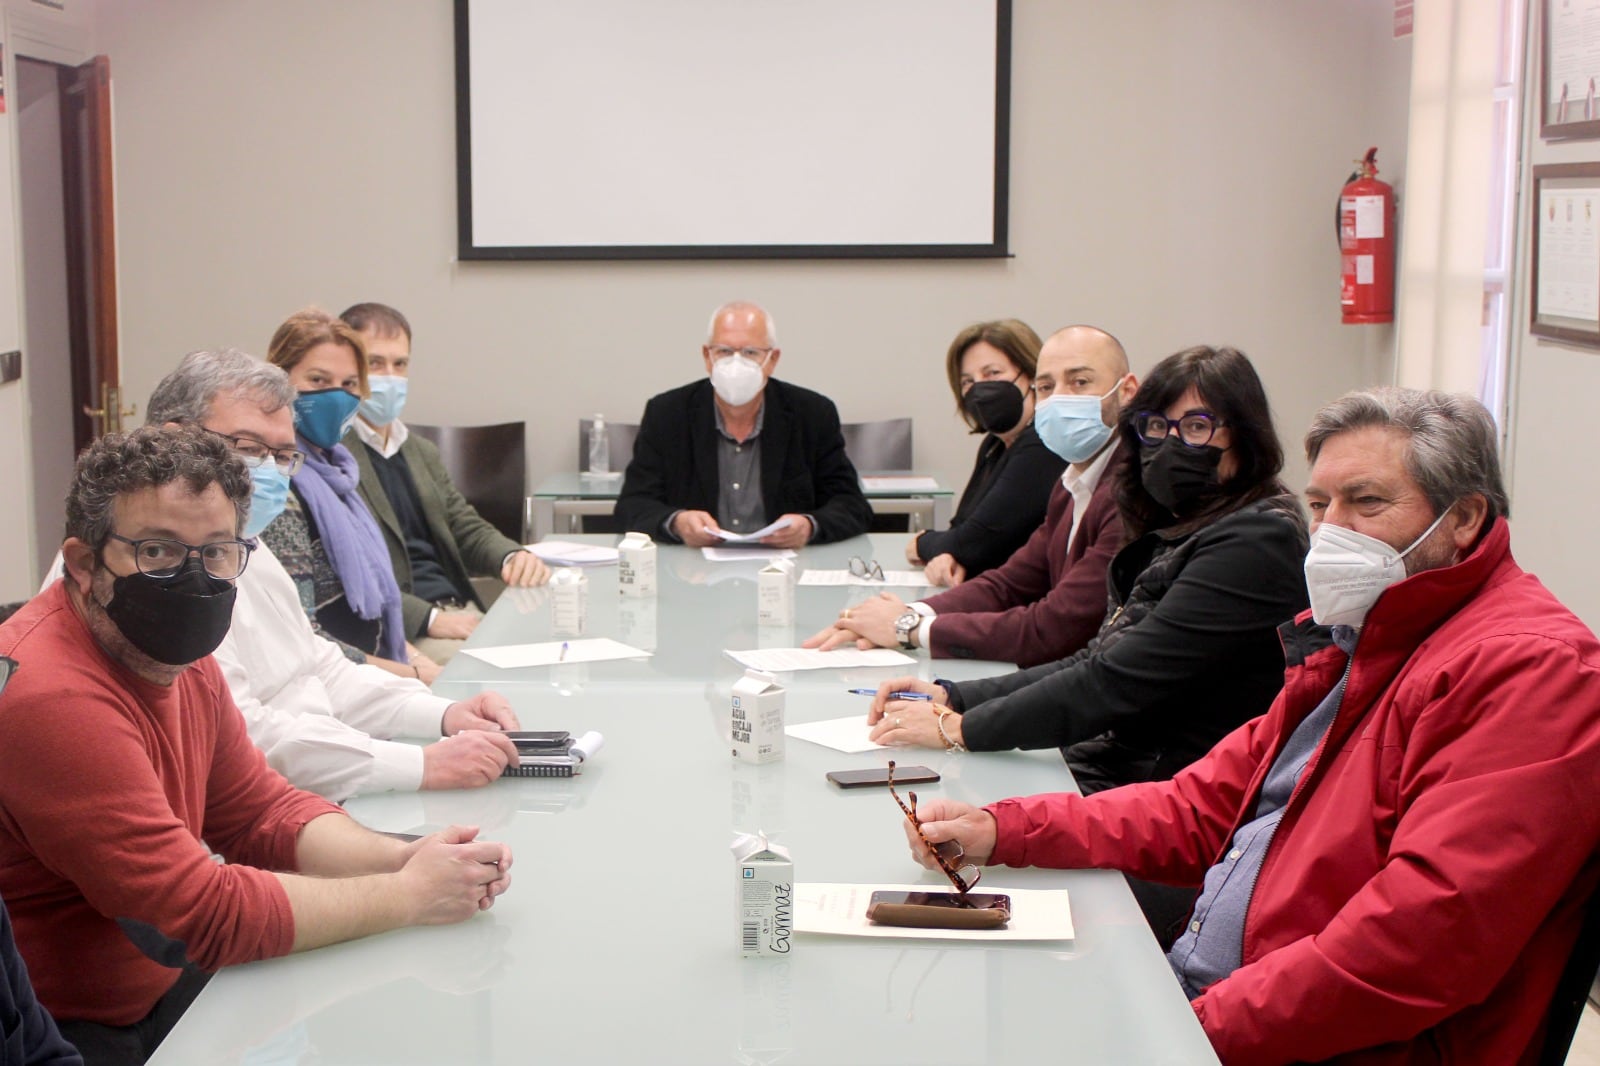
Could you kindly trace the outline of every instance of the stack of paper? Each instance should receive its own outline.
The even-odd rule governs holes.
[[[606,638],[583,639],[481,648],[463,648],[461,653],[473,656],[501,669],[516,669],[526,667],[650,657],[652,653]]]
[[[617,563],[619,556],[618,548],[572,542],[547,540],[539,543],[524,546],[547,563],[556,566],[603,566]]]
[[[713,533],[726,544],[734,545],[745,544],[754,544],[766,537],[791,525],[791,520],[785,516],[760,529],[747,534],[735,534],[723,529],[718,529]]]
[[[891,649],[874,649],[862,650],[846,646],[826,651],[796,648],[725,650],[725,654],[748,669],[776,672],[831,668],[882,667],[897,666],[914,663],[913,659]]]
[[[804,586],[852,586],[875,587],[932,587],[923,570],[884,570],[882,579],[856,576],[847,570],[806,569],[800,577],[797,584]]]

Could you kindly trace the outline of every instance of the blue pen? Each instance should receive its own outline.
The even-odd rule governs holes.
[[[558,662],[561,662],[565,660],[569,647],[569,642],[563,642],[558,658]]]
[[[890,698],[895,699],[932,702],[933,696],[921,693],[901,691],[889,693]],[[867,696],[877,696],[877,689],[870,689],[853,688],[846,690],[851,694]]]

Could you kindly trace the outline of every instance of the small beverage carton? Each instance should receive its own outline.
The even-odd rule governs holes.
[[[558,568],[552,575],[550,582],[552,609],[552,634],[559,636],[582,636],[586,628],[588,576],[581,570],[576,568]]]
[[[656,577],[656,545],[648,534],[638,532],[628,532],[618,544],[619,557],[618,586],[622,596],[643,597],[654,596],[657,590]]]
[[[781,559],[773,561],[758,573],[758,626],[781,626],[793,624],[795,612],[795,581],[793,564],[788,560]]]
[[[753,834],[737,834],[732,846],[737,872],[736,909],[740,953],[744,956],[786,955],[790,952],[793,933],[794,880],[792,859],[787,849],[769,842],[764,831]]]
[[[760,764],[782,760],[784,753],[784,711],[786,692],[774,675],[753,669],[746,671],[743,677],[733,685],[731,703],[731,739],[733,760],[743,764]]]

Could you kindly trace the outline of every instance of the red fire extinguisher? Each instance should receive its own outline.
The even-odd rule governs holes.
[[[1339,234],[1342,257],[1341,302],[1343,323],[1348,324],[1387,323],[1393,321],[1394,297],[1395,202],[1393,186],[1376,179],[1375,146],[1357,164],[1358,170],[1342,189],[1339,211]]]

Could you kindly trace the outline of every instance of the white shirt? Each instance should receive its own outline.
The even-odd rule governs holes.
[[[452,701],[433,695],[421,682],[347,660],[337,645],[312,631],[292,579],[265,545],[258,545],[236,585],[238,591],[229,632],[213,655],[246,722],[251,741],[264,752],[268,763],[293,785],[339,802],[357,793],[420,789],[423,776],[423,748],[382,738],[398,736],[441,737],[443,714]],[[44,586],[60,578],[62,567],[59,553]]]
[[[370,426],[359,416],[353,424],[356,433],[363,442],[383,458],[391,458],[399,452],[409,435],[409,431],[403,422],[397,419],[388,425],[388,441],[384,441],[380,430]]]

